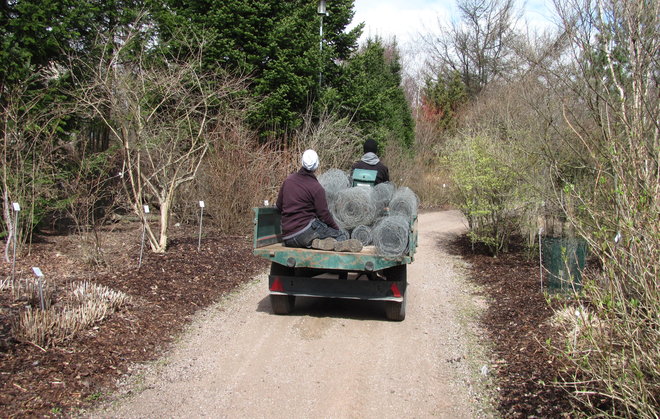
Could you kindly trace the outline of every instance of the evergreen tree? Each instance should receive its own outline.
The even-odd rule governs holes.
[[[398,51],[395,43],[386,46],[379,38],[367,40],[366,45],[347,63],[338,94],[341,99],[341,110],[352,117],[362,129],[365,135],[373,138],[380,142],[393,138],[406,147],[411,147],[414,137],[414,123],[409,105],[406,100],[401,84],[401,69]]]
[[[460,106],[466,102],[467,98],[466,87],[462,80],[459,72],[455,71],[447,76],[439,75],[436,81],[428,79],[424,89],[424,95],[422,101],[422,106],[424,117],[437,123],[441,129],[451,129],[455,127],[456,123],[456,114]]]
[[[67,63],[67,55],[73,52],[88,52],[97,37],[121,24],[126,24],[134,20],[139,10],[143,8],[142,2],[130,0],[22,0],[11,1],[5,0],[0,3],[0,92],[5,87],[14,83],[21,83],[37,74],[42,70],[49,67],[56,68]]]
[[[218,71],[224,71],[250,75],[253,81],[249,88],[251,94],[258,99],[258,107],[251,113],[250,120],[263,131],[279,133],[297,126],[301,120],[300,116],[318,93],[318,79],[321,72],[326,84],[333,85],[340,71],[335,63],[347,59],[355,49],[362,25],[347,33],[343,33],[353,16],[353,0],[338,0],[327,3],[328,15],[323,17],[323,44],[322,57],[319,36],[320,17],[317,13],[317,2],[306,0],[279,2],[264,0],[196,1],[168,0],[157,14],[161,36],[175,50],[186,47],[175,38],[178,31],[186,31],[208,41],[203,65]]]

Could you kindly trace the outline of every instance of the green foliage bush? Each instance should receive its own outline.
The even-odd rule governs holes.
[[[470,230],[468,234],[473,244],[482,242],[495,255],[508,248],[510,238],[517,228],[518,213],[513,209],[517,192],[517,177],[513,170],[509,168],[500,155],[492,138],[479,136],[457,137],[448,142],[446,162],[450,170],[455,190],[453,201],[456,206],[463,211],[468,221]]]

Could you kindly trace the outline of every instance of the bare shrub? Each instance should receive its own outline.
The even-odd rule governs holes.
[[[360,131],[352,124],[350,119],[337,117],[327,110],[323,111],[316,120],[313,116],[311,108],[306,114],[302,125],[293,135],[294,152],[292,156],[294,160],[294,167],[298,168],[300,164],[300,157],[306,148],[316,150],[320,160],[319,170],[326,170],[332,168],[349,169],[358,156],[362,156],[362,146],[365,139]]]
[[[283,179],[301,167],[300,157],[305,149],[314,149],[318,153],[320,161],[319,173],[332,168],[349,168],[362,145],[363,139],[356,128],[351,125],[349,120],[334,117],[330,112],[325,112],[317,119],[313,118],[311,110],[305,116],[303,125],[292,134],[286,149],[274,144],[260,142],[254,132],[249,131],[240,118],[229,120],[218,126],[218,140],[213,143],[201,168],[196,183],[186,190],[176,209],[183,220],[192,222],[200,210],[191,206],[183,207],[185,200],[196,204],[200,199],[208,203],[206,210],[212,222],[227,233],[246,234],[252,227],[252,208],[268,200],[270,205],[274,205]]]
[[[382,157],[384,162],[388,166],[391,180],[398,186],[407,186],[414,190],[420,199],[419,206],[425,208],[442,207],[449,204],[449,190],[446,186],[450,183],[450,177],[440,158],[445,138],[444,134],[430,121],[419,119],[416,124],[415,142],[412,150],[406,149],[395,138],[386,143]]]
[[[245,87],[242,78],[200,70],[205,42],[197,39],[187,56],[169,57],[156,50],[151,50],[143,41],[153,27],[145,16],[141,16],[115,33],[123,33],[121,41],[110,39],[101,42],[100,50],[104,52],[95,63],[89,63],[82,57],[80,61],[92,81],[79,81],[80,88],[75,94],[81,105],[88,110],[90,118],[99,119],[110,131],[112,141],[121,147],[123,160],[122,177],[133,212],[143,221],[147,238],[153,252],[162,253],[167,248],[172,204],[181,187],[196,178],[198,171],[212,143],[222,131],[217,129],[223,122],[225,116],[240,107],[240,91]],[[157,227],[153,228],[147,220],[147,213],[144,209],[145,204],[154,206],[159,215]]]
[[[621,2],[607,1],[556,1],[563,28],[562,41],[566,47],[555,63],[546,67],[550,84],[563,94],[561,120],[566,125],[564,142],[579,155],[569,164],[555,160],[552,173],[560,187],[556,189],[557,200],[568,220],[584,239],[599,262],[600,269],[587,275],[583,293],[580,297],[608,327],[608,333],[586,335],[574,351],[566,351],[563,346],[556,348],[570,365],[563,378],[578,400],[600,414],[629,417],[657,418],[660,404],[660,305],[660,157],[660,114],[658,77],[660,42],[657,32],[660,16],[660,2]]]
[[[11,87],[3,86],[0,102],[0,180],[2,215],[3,224],[0,235],[6,234],[4,245],[4,260],[10,262],[12,252],[21,251],[24,244],[30,242],[34,227],[42,221],[46,213],[51,212],[63,202],[57,183],[53,180],[62,175],[57,169],[63,157],[59,123],[64,114],[60,106],[53,104],[43,106],[50,91],[45,88],[35,94],[32,83],[50,83],[36,74],[33,80],[17,84]],[[11,206],[15,202],[21,205],[20,218],[16,219]]]
[[[201,212],[195,204],[200,200],[205,200],[205,213],[209,214],[210,221],[224,232],[231,234],[247,234],[252,226],[252,207],[263,205],[265,200],[274,205],[280,185],[285,176],[294,170],[289,152],[280,150],[273,146],[260,143],[255,134],[247,129],[245,124],[239,119],[225,119],[225,123],[217,127],[217,140],[212,143],[207,156],[193,185],[185,190],[179,203],[179,208],[187,202],[189,206],[183,211],[185,220],[191,221]]]
[[[116,214],[117,210],[129,210],[130,206],[126,200],[127,196],[123,193],[121,180],[123,175],[120,154],[116,147],[103,151],[94,150],[92,146],[96,140],[89,127],[87,132],[81,134],[78,140],[69,144],[72,155],[69,160],[70,173],[60,181],[64,195],[68,197],[63,209],[64,214],[72,223],[80,243],[83,260],[92,267],[104,266],[103,240],[104,235],[99,232],[100,227],[109,225],[110,218]]]

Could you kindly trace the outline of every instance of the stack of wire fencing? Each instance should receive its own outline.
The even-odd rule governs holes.
[[[404,255],[408,249],[410,226],[416,217],[419,203],[416,194],[408,187],[397,187],[391,182],[381,183],[372,187],[358,186],[352,187],[349,176],[344,171],[337,169],[331,169],[318,176],[319,183],[324,187],[329,208],[339,226],[349,232],[352,238],[357,239],[365,246],[373,245],[379,255],[394,257]]]

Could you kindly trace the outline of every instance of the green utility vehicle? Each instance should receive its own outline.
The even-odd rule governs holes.
[[[274,207],[255,207],[253,253],[270,261],[269,287],[272,309],[275,314],[288,314],[294,309],[296,296],[354,299],[380,301],[384,301],[386,318],[401,322],[405,317],[407,280],[407,264],[412,263],[417,244],[417,218],[411,221],[407,249],[404,255],[392,257],[378,255],[375,246],[365,246],[360,253],[340,252],[301,248],[285,247],[282,242],[281,228],[279,211]],[[369,183],[369,177],[372,185],[375,178],[375,174],[353,173],[354,185]]]

